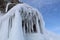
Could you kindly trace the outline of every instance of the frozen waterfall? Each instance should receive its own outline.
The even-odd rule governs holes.
[[[37,9],[32,7],[25,3],[21,4],[18,4],[12,8],[7,12],[8,8],[8,4],[7,3],[6,14],[2,15],[1,14],[0,21],[0,40],[60,40],[60,36],[58,36],[54,34],[53,33],[46,30],[45,27],[45,23],[41,14]],[[0,13],[1,13],[1,12],[0,11]]]

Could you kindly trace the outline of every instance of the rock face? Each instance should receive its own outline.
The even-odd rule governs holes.
[[[42,16],[40,12],[36,9],[24,3],[22,4],[18,4],[12,8],[7,12],[8,8],[8,5],[6,9],[6,14],[2,15],[0,18],[0,40],[60,40],[60,36],[56,36],[56,35],[50,32],[45,29],[45,24]],[[0,11],[0,13],[1,13],[1,12]]]

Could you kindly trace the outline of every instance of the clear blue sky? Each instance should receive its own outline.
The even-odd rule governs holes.
[[[21,0],[26,3],[27,3],[32,6],[36,8],[42,13],[44,20],[46,24],[46,27],[45,25],[46,29],[48,29],[50,31],[54,32],[58,34],[60,34],[60,0]]]

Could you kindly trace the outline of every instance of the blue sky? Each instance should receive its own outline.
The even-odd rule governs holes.
[[[58,34],[60,34],[60,0],[21,0],[26,3],[27,3],[32,6],[36,8],[42,13],[44,20],[46,24],[45,26],[47,30],[54,32]]]

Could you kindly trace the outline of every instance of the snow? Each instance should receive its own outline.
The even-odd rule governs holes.
[[[50,32],[48,30],[45,29],[45,23],[44,21],[43,18],[40,12],[36,9],[24,3],[23,4],[18,4],[11,9],[5,14],[3,16],[0,17],[0,40],[60,40],[60,36],[57,35],[51,32]],[[34,22],[34,23],[36,23],[36,26],[37,26],[36,28],[37,28],[37,32],[36,33],[35,32],[34,33],[30,32],[30,29],[28,33],[25,33],[25,31],[23,31],[23,29],[22,29],[22,20],[25,20],[26,23],[26,20],[25,19],[27,19],[28,21],[27,24],[29,21],[34,20],[32,19],[33,16],[32,15],[35,15],[36,18],[35,20],[36,20],[36,22]],[[40,20],[40,24],[38,23],[38,20]],[[22,13],[22,9],[23,9],[23,13]],[[29,16],[29,12],[31,15]],[[33,21],[31,23],[33,23]],[[9,20],[11,20],[9,21]],[[7,8],[8,9],[8,8]],[[26,15],[27,14],[27,15]],[[26,15],[26,16],[25,15]],[[30,25],[30,24],[29,24]],[[32,25],[31,26],[32,26]],[[40,26],[39,26],[40,25]]]

